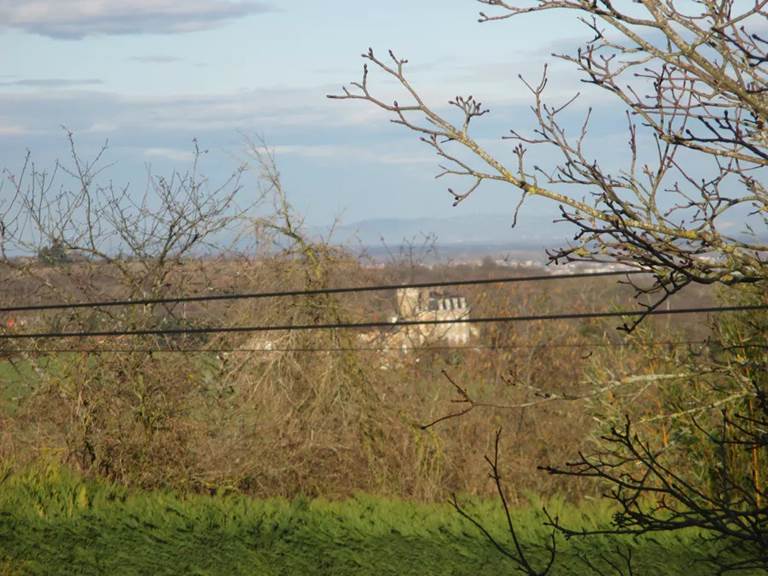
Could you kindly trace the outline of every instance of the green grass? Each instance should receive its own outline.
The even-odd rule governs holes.
[[[434,575],[515,574],[514,567],[447,504],[426,504],[363,496],[343,501],[305,500],[255,500],[239,495],[218,496],[180,495],[168,492],[132,492],[114,485],[81,479],[54,466],[24,473],[3,472],[0,476],[0,574],[95,574],[296,575],[307,574],[348,575]],[[616,549],[633,548],[635,574],[691,574],[691,564],[704,551],[694,535],[651,540],[575,539],[561,542],[556,574],[594,574],[576,555],[581,554],[600,564],[606,558],[617,560]],[[546,536],[538,510],[532,506],[514,515],[524,537],[532,549]],[[609,511],[595,507],[588,516],[573,507],[555,504],[558,513],[573,525],[585,526],[606,519]],[[494,502],[474,502],[471,507],[496,534],[503,536],[503,521]],[[541,549],[532,555],[542,559]],[[696,574],[707,574],[703,567]]]

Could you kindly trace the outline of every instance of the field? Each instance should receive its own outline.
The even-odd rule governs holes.
[[[36,471],[4,475],[0,491],[0,573],[6,576],[26,574],[98,574],[297,575],[462,575],[515,573],[512,565],[448,504],[429,504],[365,496],[337,501],[317,499],[253,499],[237,495],[220,496],[180,495],[165,491],[139,493],[102,482],[85,481],[54,466]],[[608,561],[622,565],[622,556],[631,550],[635,574],[690,574],[691,563],[701,559],[707,549],[690,533],[671,537],[621,540],[615,539],[559,540],[560,550],[554,574],[595,574],[587,561],[608,571]],[[524,526],[523,535],[535,559],[542,563],[544,552],[535,548],[547,538],[539,510],[533,505],[515,511],[515,520]],[[572,525],[585,526],[609,518],[609,510],[590,507],[589,519],[577,508],[554,502],[549,506]],[[494,501],[475,501],[469,506],[495,534],[503,536],[503,521]]]

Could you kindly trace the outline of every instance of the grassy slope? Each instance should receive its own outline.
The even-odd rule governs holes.
[[[377,575],[454,575],[515,573],[512,566],[448,505],[420,504],[367,497],[338,502],[310,501],[254,500],[235,495],[219,497],[192,496],[184,497],[165,492],[135,493],[102,483],[84,482],[54,468],[40,472],[5,475],[0,484],[0,574],[221,574],[276,575],[280,574]],[[688,574],[695,555],[695,540],[690,536],[686,539],[670,538],[620,543],[634,548],[636,574]],[[605,540],[572,540],[562,544],[557,574],[593,574],[574,557],[578,549],[596,562],[604,554],[613,555],[618,542]],[[540,519],[533,508],[516,514],[527,541],[541,541]],[[493,503],[479,503],[474,506],[496,533],[502,534],[502,522]],[[559,513],[582,525],[588,522],[578,511],[561,507]],[[596,514],[605,518],[605,510]]]

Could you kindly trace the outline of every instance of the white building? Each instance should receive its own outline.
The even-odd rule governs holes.
[[[465,297],[421,288],[403,288],[396,291],[398,315],[392,318],[393,322],[406,321],[440,321],[440,324],[416,324],[397,327],[403,345],[420,346],[430,342],[442,341],[452,345],[460,345],[467,344],[473,336],[477,336],[477,329],[467,322],[445,322],[453,320],[469,320],[470,310]]]

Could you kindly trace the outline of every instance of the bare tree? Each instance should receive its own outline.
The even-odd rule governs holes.
[[[699,529],[704,538],[715,542],[718,553],[711,561],[724,569],[765,569],[768,564],[768,491],[766,487],[768,407],[766,400],[766,375],[768,371],[768,320],[763,313],[720,318],[714,326],[710,344],[686,355],[657,350],[644,361],[649,366],[654,364],[687,365],[689,374],[665,385],[636,387],[601,403],[594,416],[602,422],[593,451],[583,451],[565,465],[543,465],[542,469],[556,476],[596,479],[606,488],[604,495],[617,506],[613,525],[603,529],[602,533],[634,535],[691,528]],[[765,296],[754,286],[729,295],[730,300],[754,302]],[[582,533],[555,522],[570,537]]]
[[[579,94],[557,105],[546,101],[547,66],[538,82],[519,78],[531,95],[535,129],[531,135],[517,125],[501,138],[513,144],[514,163],[506,164],[471,135],[475,120],[490,112],[474,96],[452,98],[447,109],[426,100],[406,75],[407,60],[390,51],[387,58],[367,50],[362,78],[329,98],[362,101],[389,113],[392,122],[418,134],[440,159],[438,178],[456,178],[470,182],[460,191],[449,188],[455,206],[469,198],[486,180],[507,183],[520,193],[516,213],[528,197],[542,197],[558,205],[563,218],[578,228],[572,244],[548,254],[553,262],[614,262],[650,271],[656,280],[650,287],[636,286],[637,292],[658,295],[648,312],[690,284],[753,285],[754,290],[732,290],[731,298],[764,303],[767,259],[768,192],[764,179],[768,153],[768,1],[703,0],[696,2],[646,0],[619,3],[608,0],[541,0],[533,1],[477,0],[494,11],[480,14],[480,22],[496,22],[536,12],[571,10],[593,35],[576,53],[552,55],[578,68],[584,82],[610,93],[624,110],[627,126],[628,164],[616,172],[587,152],[592,108],[572,137],[565,120]],[[608,428],[592,454],[582,453],[570,466],[546,466],[551,474],[601,479],[620,511],[604,533],[633,535],[695,527],[713,536],[732,554],[713,560],[723,570],[768,568],[768,495],[765,487],[768,409],[765,376],[768,363],[764,320],[757,316],[717,324],[709,356],[690,357],[690,382],[703,379],[707,385],[707,395],[660,417],[687,423],[676,428],[681,436],[658,444],[645,427],[626,420]],[[403,95],[391,101],[378,94],[371,76],[374,71],[394,81]],[[532,165],[527,154],[530,147],[550,147],[558,159],[550,166]],[[480,405],[456,384],[463,413]],[[699,464],[686,461],[693,452],[706,457]],[[644,316],[623,328],[634,331]],[[552,520],[566,535],[576,534]],[[734,223],[744,224],[732,233]]]
[[[650,291],[661,294],[651,309],[691,282],[735,284],[763,281],[768,245],[750,228],[740,235],[726,232],[724,222],[730,218],[765,224],[768,211],[768,193],[760,176],[768,164],[768,44],[760,32],[767,22],[766,2],[701,1],[686,9],[682,2],[649,0],[618,6],[612,1],[542,0],[531,3],[478,0],[496,9],[492,14],[481,13],[480,22],[498,21],[529,13],[553,10],[573,10],[595,36],[573,54],[553,55],[578,67],[586,82],[607,91],[626,107],[630,160],[624,169],[613,173],[585,151],[592,109],[588,111],[575,138],[568,136],[560,120],[579,94],[559,106],[546,102],[547,67],[538,83],[520,79],[532,96],[536,127],[532,136],[515,127],[503,139],[514,142],[515,165],[504,164],[472,136],[472,121],[490,112],[476,98],[458,96],[448,103],[455,114],[425,100],[406,76],[407,61],[390,51],[386,59],[368,50],[362,79],[331,98],[364,101],[392,114],[392,121],[413,131],[434,150],[441,162],[438,177],[457,177],[471,181],[461,192],[449,188],[455,205],[465,200],[487,180],[506,182],[520,191],[519,206],[529,197],[543,197],[559,205],[563,218],[579,227],[573,244],[550,253],[552,261],[616,262],[650,269],[657,279]],[[376,94],[368,65],[399,83],[403,97],[389,102]],[[529,146],[552,146],[561,160],[551,167],[531,166],[526,157]]]
[[[238,225],[251,203],[241,201],[240,179],[245,167],[239,167],[218,187],[199,173],[199,163],[205,152],[194,142],[192,165],[187,171],[161,176],[150,173],[144,193],[120,187],[103,176],[108,167],[106,143],[90,160],[78,151],[73,133],[66,131],[69,156],[48,171],[39,167],[28,153],[20,171],[3,170],[2,185],[11,191],[0,209],[0,274],[5,302],[44,303],[82,301],[98,302],[113,298],[150,299],[191,291],[193,286],[204,285],[208,267],[201,258],[207,250],[222,243],[222,234]],[[191,390],[177,375],[182,364],[131,351],[140,341],[135,339],[117,340],[125,355],[101,354],[94,339],[78,353],[64,357],[57,371],[46,370],[44,353],[50,341],[4,342],[8,354],[21,355],[36,371],[38,377],[30,405],[35,418],[59,418],[69,458],[84,470],[96,470],[115,478],[139,477],[168,478],[175,468],[188,466],[187,435],[171,425]],[[126,329],[193,324],[201,319],[187,316],[183,304],[149,304],[140,306],[83,308],[62,313],[29,313],[23,321],[52,330],[86,331],[107,326]],[[176,346],[185,336],[148,338],[143,343],[159,349]],[[153,452],[165,456],[156,460],[158,471],[147,473],[145,456]],[[57,340],[54,349],[66,350],[74,341]]]
[[[111,181],[103,182],[99,179],[110,164],[103,159],[108,149],[106,143],[91,160],[78,153],[73,132],[66,131],[70,161],[57,163],[51,171],[40,169],[28,154],[22,169],[16,174],[6,170],[3,184],[12,188],[11,198],[4,210],[2,248],[5,265],[19,265],[18,257],[29,254],[48,255],[62,260],[74,255],[83,260],[107,263],[118,268],[130,286],[131,296],[145,296],[156,293],[164,285],[170,272],[169,264],[176,263],[213,242],[217,234],[233,224],[245,210],[237,204],[244,165],[240,167],[221,185],[212,189],[208,180],[199,174],[199,162],[205,153],[194,140],[192,165],[187,172],[174,172],[168,177],[149,174],[147,186],[143,194],[136,194],[128,186],[118,187]],[[130,269],[128,262],[134,262],[140,270]]]

